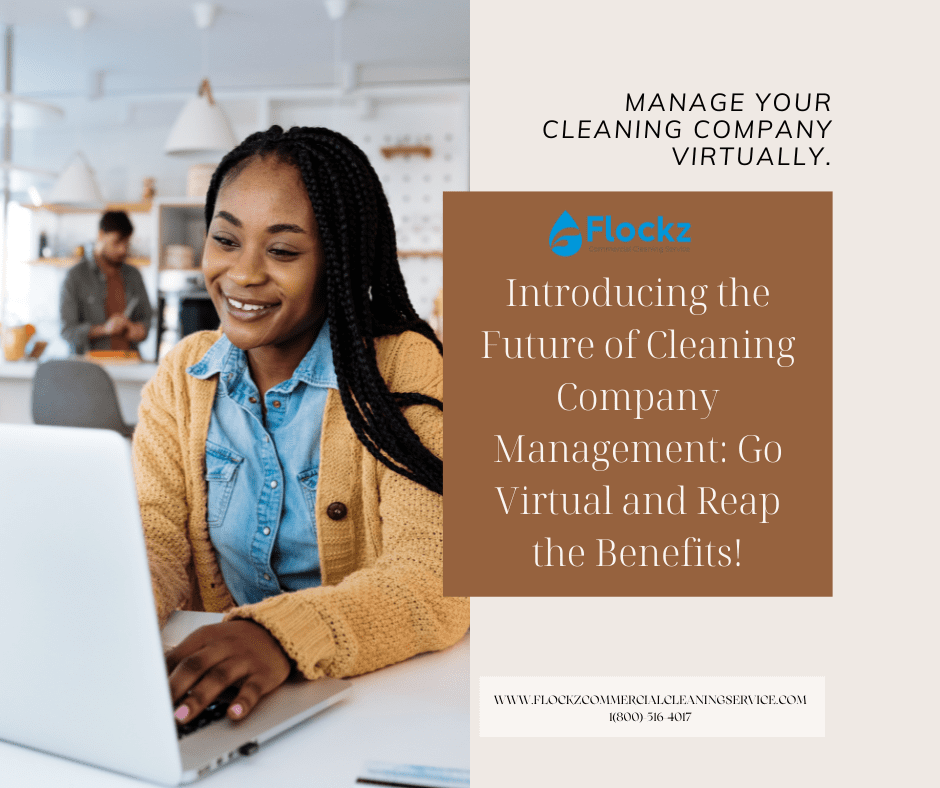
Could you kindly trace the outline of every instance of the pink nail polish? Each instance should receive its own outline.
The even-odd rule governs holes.
[[[186,720],[189,715],[189,708],[185,705],[181,705],[175,712],[174,716],[177,721],[182,722]]]
[[[244,711],[243,706],[239,703],[234,703],[230,708],[231,712],[237,717],[241,717]]]

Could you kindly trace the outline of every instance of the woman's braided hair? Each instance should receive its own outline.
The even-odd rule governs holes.
[[[286,132],[274,125],[268,131],[252,134],[223,158],[213,176],[206,197],[205,217],[207,229],[212,220],[219,187],[242,170],[251,158],[271,156],[298,169],[314,211],[324,257],[327,315],[330,325],[332,350],[338,385],[346,415],[363,446],[385,466],[435,492],[443,494],[443,461],[423,445],[400,410],[406,405],[427,404],[443,409],[441,401],[421,394],[390,392],[377,367],[374,338],[410,330],[429,338],[443,356],[443,348],[430,326],[418,316],[408,297],[397,256],[395,232],[391,212],[380,181],[364,153],[345,136],[324,128],[295,127]]]

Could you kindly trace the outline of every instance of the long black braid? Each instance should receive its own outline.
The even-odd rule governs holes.
[[[402,406],[427,403],[443,410],[441,401],[421,394],[390,392],[377,367],[374,338],[410,330],[429,338],[443,356],[443,348],[430,326],[417,315],[410,301],[398,261],[394,226],[388,202],[376,173],[363,152],[343,135],[324,128],[295,127],[286,132],[277,125],[266,131],[253,134],[223,158],[213,176],[206,197],[205,217],[207,229],[212,220],[217,196],[223,181],[241,171],[251,157],[271,155],[298,168],[314,211],[324,256],[328,315],[334,364],[344,410],[357,436],[370,453],[389,468],[435,492],[443,494],[443,461],[423,445],[402,414]]]

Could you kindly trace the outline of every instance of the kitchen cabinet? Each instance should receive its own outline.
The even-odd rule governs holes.
[[[204,198],[181,198],[158,198],[151,209],[151,219],[154,229],[151,242],[151,257],[154,262],[145,277],[149,276],[148,290],[156,294],[155,306],[157,313],[156,324],[148,341],[151,358],[162,358],[192,326],[182,324],[180,317],[181,305],[208,298],[199,266],[205,241]],[[167,246],[182,245],[193,249],[193,266],[189,268],[176,268],[166,254]]]

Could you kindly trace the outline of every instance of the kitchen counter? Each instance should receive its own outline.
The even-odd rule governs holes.
[[[32,423],[31,410],[32,380],[39,362],[33,361],[25,361],[10,362],[0,359],[0,423],[10,423],[27,424]],[[124,420],[130,423],[136,423],[141,391],[144,385],[156,372],[158,364],[141,362],[134,364],[100,364],[115,382],[120,407]]]

